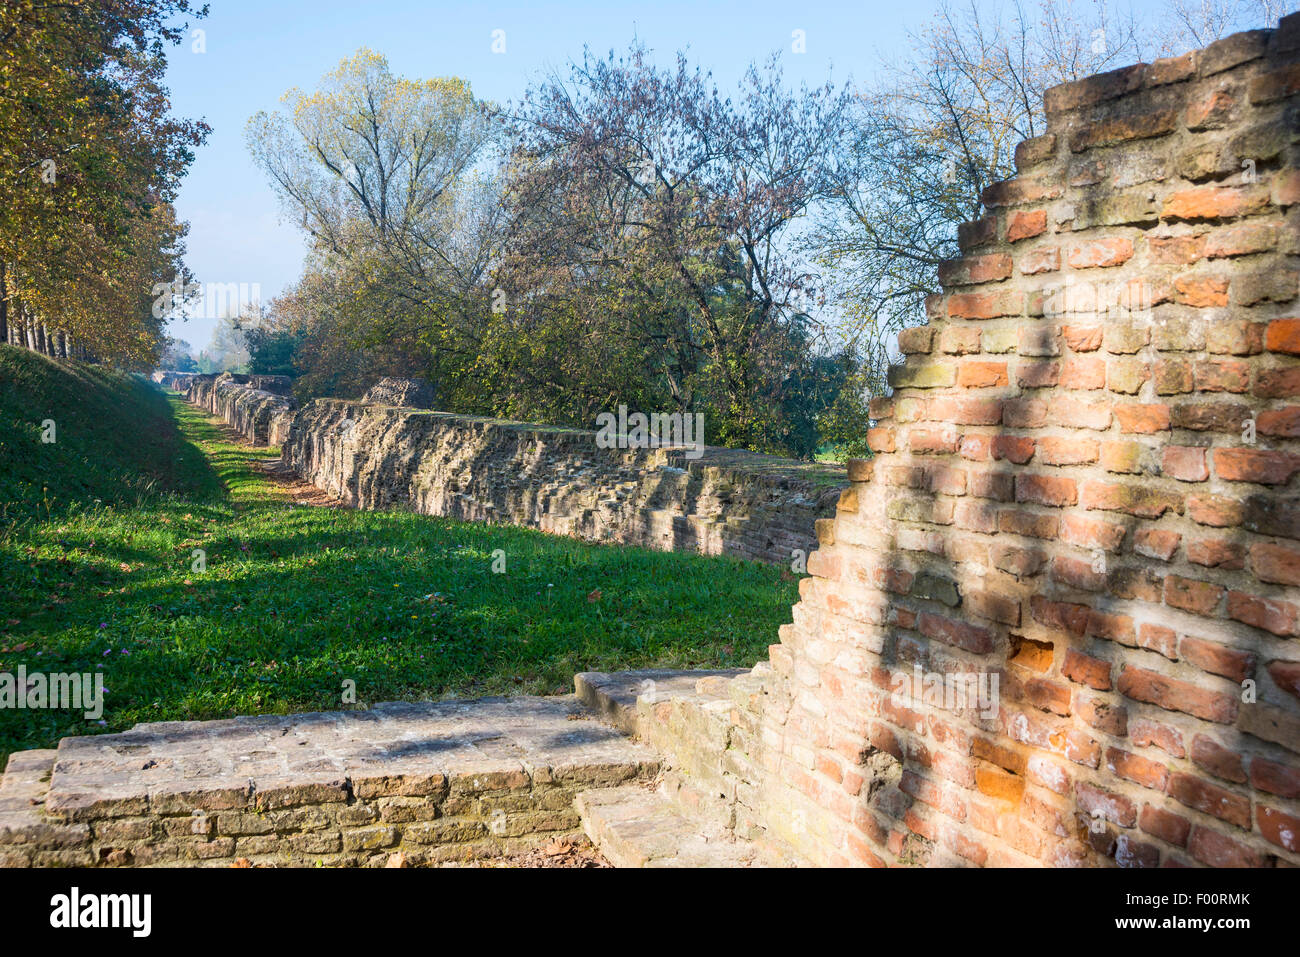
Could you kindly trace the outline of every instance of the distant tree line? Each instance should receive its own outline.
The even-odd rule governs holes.
[[[1043,131],[1042,92],[1052,85],[1204,43],[1235,29],[1269,23],[1282,11],[1257,0],[1229,0],[1213,5],[1177,0],[1152,20],[1137,20],[1109,2],[1010,2],[941,8],[900,63],[887,64],[868,86],[790,87],[778,56],[752,67],[729,95],[681,55],[664,67],[638,44],[619,55],[591,56],[536,81],[516,105],[484,103],[459,79],[410,80],[394,75],[383,57],[366,49],[344,61],[312,93],[291,90],[281,111],[255,114],[248,126],[249,146],[292,218],[310,237],[310,255],[301,281],[277,301],[249,344],[252,368],[299,373],[303,394],[356,395],[380,374],[421,375],[437,383],[442,407],[452,410],[591,427],[597,413],[616,407],[704,413],[708,442],[798,456],[862,454],[869,396],[883,391],[891,332],[922,320],[924,296],[938,290],[937,264],[956,255],[956,225],[980,215],[980,194],[988,184],[1013,175],[1014,145]]]

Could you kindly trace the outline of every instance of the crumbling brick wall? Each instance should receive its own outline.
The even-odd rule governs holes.
[[[847,485],[844,468],[706,446],[694,460],[681,450],[665,448],[601,448],[595,432],[335,399],[315,399],[295,414],[282,445],[282,460],[302,478],[360,508],[399,508],[456,519],[514,524],[595,541],[638,545],[665,550],[720,554],[773,563],[790,563],[815,548],[815,522],[834,513],[840,490]]]
[[[702,786],[733,802],[738,829],[779,837],[824,864],[1078,865],[1300,865],[1300,402],[1300,14],[1273,30],[1237,34],[1189,55],[1099,75],[1047,92],[1047,134],[1019,145],[1016,177],[986,190],[987,216],[960,229],[963,256],[940,269],[944,292],[927,303],[928,323],[899,334],[903,363],[892,370],[893,396],[873,404],[872,460],[854,462],[835,520],[823,522],[798,605],[766,664],[735,687],[725,730],[701,731],[661,703],[659,739]],[[990,715],[966,699],[907,695],[904,677],[997,676],[998,708]]]
[[[289,393],[290,380],[283,376],[255,376],[227,373],[216,375],[196,375],[191,378],[186,391],[188,400],[221,418],[241,435],[256,445],[279,445],[286,441],[297,404]]]

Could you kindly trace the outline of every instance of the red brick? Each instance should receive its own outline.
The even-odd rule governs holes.
[[[1181,265],[1192,264],[1203,257],[1207,239],[1205,234],[1160,238],[1150,238],[1148,242],[1149,256],[1152,263],[1166,265]]]
[[[1149,670],[1126,665],[1118,676],[1117,689],[1131,699],[1153,704],[1170,711],[1178,711],[1218,723],[1229,724],[1235,720],[1239,703],[1234,696],[1208,690],[1184,681],[1169,678]]]
[[[1060,395],[1053,398],[1052,406],[1057,422],[1064,427],[1102,431],[1110,428],[1111,418],[1111,410],[1108,402],[1089,400],[1071,397],[1067,395]]]
[[[1253,788],[1286,798],[1300,798],[1300,767],[1288,766],[1257,756],[1250,760],[1250,783]]]
[[[1157,137],[1173,131],[1177,125],[1177,116],[1174,110],[1157,110],[1149,112],[1124,114],[1096,121],[1078,128],[1071,137],[1070,148],[1072,152],[1081,152],[1092,147],[1113,145],[1137,139]]]
[[[1245,223],[1214,231],[1208,236],[1204,254],[1209,258],[1223,258],[1262,252],[1272,249],[1276,243],[1279,226],[1275,223]]]
[[[1188,543],[1186,553],[1189,562],[1207,567],[1218,567],[1227,570],[1238,570],[1244,568],[1246,552],[1244,546],[1226,540],[1210,539],[1204,539]]]
[[[1047,405],[1044,401],[1020,399],[1005,401],[1003,408],[1003,421],[1006,426],[1012,428],[1041,428],[1047,421]]]
[[[1107,768],[1120,777],[1155,790],[1164,791],[1169,781],[1169,771],[1165,766],[1157,762],[1117,748],[1108,748],[1106,754]]]
[[[1018,294],[1010,292],[982,292],[980,293],[963,293],[951,295],[948,300],[948,314],[950,318],[979,320],[1021,315],[1024,303]]]
[[[1244,510],[1240,501],[1220,496],[1210,495],[1188,497],[1187,502],[1187,510],[1189,517],[1199,524],[1222,528],[1240,526],[1244,520]]]
[[[1252,849],[1224,835],[1198,825],[1193,828],[1187,849],[1197,861],[1212,867],[1261,867],[1264,863],[1263,857]]]
[[[1183,758],[1186,754],[1181,733],[1169,726],[1157,723],[1146,718],[1138,718],[1130,723],[1130,734],[1134,745],[1141,747],[1152,746],[1157,747],[1174,757]]]
[[[1071,558],[1066,556],[1058,556],[1052,561],[1051,577],[1053,581],[1076,589],[1088,591],[1101,591],[1105,589],[1107,582],[1105,571],[1095,570],[1093,562]]]
[[[1293,355],[1300,355],[1300,318],[1286,318],[1274,320],[1268,324],[1265,339],[1265,346],[1269,351]]]
[[[1069,648],[1062,666],[1062,674],[1067,678],[1078,683],[1084,684],[1096,690],[1107,690],[1111,689],[1110,662],[1088,656]]]
[[[1251,802],[1248,798],[1226,790],[1197,777],[1182,773],[1175,773],[1170,778],[1169,793],[1172,798],[1184,805],[1246,829],[1250,829],[1251,813]]]
[[[1300,468],[1300,456],[1285,452],[1236,448],[1218,448],[1213,451],[1216,472],[1219,478],[1228,481],[1238,481],[1269,485],[1286,484]]]
[[[968,589],[963,596],[963,606],[971,613],[981,617],[1013,626],[1020,625],[1020,602],[1014,598],[981,589]]]
[[[958,371],[957,384],[964,388],[985,388],[1008,386],[1007,362],[967,361],[961,364]]]
[[[1017,384],[1022,388],[1049,388],[1058,384],[1060,378],[1061,366],[1059,362],[1051,361],[1030,361],[1018,363],[1016,367]]]
[[[1300,64],[1293,63],[1254,78],[1249,84],[1249,98],[1252,104],[1261,104],[1292,96],[1300,91]]]
[[[955,430],[944,430],[912,429],[908,436],[908,447],[912,452],[920,454],[949,454],[956,451],[958,438]]]
[[[1300,853],[1300,818],[1273,808],[1258,806],[1256,817],[1260,832],[1270,842],[1293,853]]]
[[[1182,498],[1176,494],[1149,486],[1137,485],[1122,485],[1088,481],[1083,487],[1080,500],[1085,509],[1122,512],[1143,518],[1156,519],[1170,511],[1177,513],[1182,511]]]
[[[1076,695],[1075,710],[1088,725],[1114,737],[1124,737],[1127,733],[1127,709],[1112,703],[1099,696],[1093,696],[1080,693]]]
[[[1130,616],[1093,610],[1089,616],[1086,630],[1088,635],[1132,646],[1136,644],[1136,633],[1133,620]]]
[[[1293,206],[1300,203],[1300,170],[1292,170],[1283,171],[1275,178],[1272,199],[1277,206]]]
[[[1039,709],[1060,715],[1064,718],[1070,714],[1070,688],[1065,685],[1032,676],[1024,685],[1024,699]]]
[[[1239,683],[1252,674],[1256,660],[1253,653],[1232,649],[1218,643],[1190,636],[1183,636],[1179,646],[1181,657],[1204,671],[1224,677]]]
[[[1096,240],[1083,243],[1072,248],[1069,252],[1068,260],[1071,267],[1076,268],[1109,267],[1121,265],[1132,257],[1134,250],[1132,240],[1120,237]]]
[[[995,398],[945,396],[925,401],[925,418],[955,425],[998,425],[1002,420],[1002,401]]]
[[[1258,370],[1253,394],[1262,398],[1291,398],[1300,396],[1300,365],[1291,367]]]
[[[1075,789],[1078,808],[1090,817],[1101,817],[1121,827],[1134,827],[1137,822],[1137,807],[1131,800],[1119,794],[1112,793],[1081,781],[1076,783]]]
[[[1162,453],[1162,473],[1177,480],[1187,482],[1199,482],[1208,479],[1209,471],[1206,459],[1206,449],[1198,447],[1167,446]]]
[[[1207,351],[1213,354],[1228,354],[1240,356],[1255,355],[1263,351],[1264,324],[1245,320],[1222,320],[1211,323],[1207,330],[1206,345]]]
[[[1027,251],[1020,255],[1018,265],[1019,270],[1022,275],[1036,275],[1059,270],[1061,261],[1061,251],[1059,247],[1047,247]]]
[[[1062,192],[1061,187],[1048,181],[1038,181],[1021,177],[1014,179],[996,182],[985,188],[981,195],[981,201],[989,208],[1007,206],[1020,205],[1058,198]]]
[[[1300,661],[1275,660],[1268,663],[1267,670],[1274,683],[1281,689],[1295,696],[1300,699]]]
[[[1040,595],[1034,595],[1031,599],[1031,612],[1033,619],[1047,627],[1066,632],[1077,637],[1084,636],[1089,616],[1089,607],[1084,605],[1052,601]]]
[[[929,612],[923,612],[918,618],[918,630],[928,637],[966,650],[978,654],[988,653],[993,647],[992,635],[987,629],[964,622],[946,618]]]
[[[1163,626],[1150,623],[1143,623],[1140,628],[1137,641],[1138,647],[1158,653],[1171,660],[1177,660],[1177,633],[1172,629]]]
[[[1250,383],[1250,367],[1248,363],[1240,361],[1206,361],[1196,363],[1194,368],[1195,386],[1198,391],[1209,392],[1243,393],[1248,391]]]
[[[1191,758],[1197,766],[1219,778],[1236,783],[1245,783],[1247,778],[1241,756],[1205,735],[1198,734],[1192,739]]]
[[[1174,280],[1175,300],[1184,305],[1202,308],[1228,306],[1228,300],[1230,281],[1224,278],[1183,276]]]
[[[1172,218],[1189,220],[1216,219],[1240,216],[1260,211],[1268,202],[1267,190],[1232,187],[1202,186],[1176,192],[1166,200],[1161,214],[1163,218]]]
[[[1032,474],[1020,474],[1015,479],[1016,501],[1053,507],[1073,505],[1078,501],[1078,492],[1074,479]]]
[[[1250,550],[1251,565],[1258,579],[1265,582],[1287,585],[1300,585],[1300,550],[1283,546],[1262,543],[1253,545]]]
[[[1288,406],[1281,409],[1260,412],[1257,418],[1257,432],[1261,435],[1272,436],[1284,438],[1295,438],[1300,437],[1300,406]]]
[[[1001,280],[1010,277],[1012,270],[1012,258],[1006,254],[991,253],[986,255],[965,257],[958,259],[941,262],[938,268],[940,282],[943,286],[977,284]]]
[[[1283,637],[1289,637],[1300,634],[1300,608],[1291,603],[1278,600],[1266,599],[1236,591],[1228,591],[1227,613],[1230,618]]]
[[[1059,516],[1051,514],[1038,514],[1018,509],[1005,509],[999,512],[999,531],[1007,533],[1042,539],[1055,539],[1059,532]]]
[[[969,493],[974,496],[999,501],[1012,501],[1014,494],[1014,477],[1009,473],[973,471],[968,474],[968,483]]]
[[[1190,392],[1194,390],[1194,379],[1191,365],[1183,360],[1163,360],[1156,363],[1154,370],[1154,378],[1155,390],[1158,395],[1172,395]]]
[[[996,460],[1007,460],[1017,464],[1023,464],[1027,462],[1033,457],[1035,449],[1035,439],[1028,437],[1005,435],[996,435],[991,439],[990,448],[992,457]]]
[[[1087,548],[1098,548],[1112,552],[1118,550],[1125,536],[1125,527],[1119,524],[1091,519],[1078,514],[1068,513],[1062,516],[1060,527],[1061,540],[1069,544]]]
[[[1059,383],[1062,388],[1081,390],[1098,390],[1104,388],[1106,383],[1106,365],[1104,360],[1092,357],[1075,357],[1062,362]]]
[[[1046,229],[1046,210],[1035,210],[1033,211],[1015,211],[1008,217],[1006,236],[1007,241],[1012,243],[1042,234]]]
[[[1137,442],[1129,441],[1108,441],[1102,443],[1100,463],[1106,471],[1127,474],[1135,474],[1142,471],[1141,459],[1146,447]]]
[[[1192,99],[1186,110],[1186,125],[1191,130],[1218,129],[1227,124],[1238,99],[1225,89],[1220,88],[1210,90],[1202,96]]]
[[[868,445],[873,452],[882,453],[890,453],[896,450],[894,430],[885,428],[870,428],[867,433]]]
[[[1164,601],[1167,605],[1205,616],[1213,615],[1226,591],[1224,587],[1171,574],[1165,581]]]
[[[1034,575],[1042,565],[1044,560],[1042,556],[1032,551],[1014,546],[998,545],[991,548],[991,560],[995,568],[1019,578],[1025,578]]]
[[[1158,404],[1143,405],[1137,404],[1117,404],[1113,411],[1120,424],[1121,432],[1126,433],[1146,434],[1169,430],[1170,426],[1170,411],[1168,405]]]
[[[1099,326],[1063,326],[1062,331],[1063,339],[1070,350],[1077,352],[1091,352],[1100,349],[1103,339],[1103,328]]]
[[[1177,551],[1182,536],[1171,531],[1149,527],[1144,527],[1135,533],[1133,549],[1136,554],[1166,562],[1170,560]]]
[[[1181,847],[1185,846],[1191,829],[1191,822],[1175,813],[1144,804],[1139,820],[1141,830],[1171,844]]]

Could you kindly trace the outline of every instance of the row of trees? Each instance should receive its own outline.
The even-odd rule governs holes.
[[[622,403],[637,409],[705,413],[708,442],[804,456],[833,445],[842,453],[860,452],[868,396],[882,389],[889,333],[920,318],[923,298],[937,288],[936,265],[956,254],[956,225],[979,215],[983,187],[1012,175],[1015,144],[1042,131],[1041,96],[1046,87],[1192,45],[1278,14],[1253,0],[1198,8],[1180,0],[1153,25],[1122,17],[1104,0],[1043,0],[1032,7],[1013,1],[996,9],[985,3],[943,8],[903,63],[889,66],[869,87],[790,88],[777,57],[749,71],[730,97],[683,57],[663,68],[636,44],[621,56],[591,57],[544,78],[511,108],[480,102],[460,79],[413,81],[394,76],[382,56],[363,50],[326,77],[315,93],[289,92],[282,112],[257,114],[249,123],[249,145],[293,218],[311,236],[311,255],[302,281],[272,305],[271,328],[258,330],[252,363],[296,366],[307,393],[355,394],[378,374],[419,374],[435,380],[446,409],[590,426],[598,412]]]
[[[172,208],[178,183],[208,131],[205,124],[174,119],[163,83],[167,47],[183,38],[185,28],[175,18],[207,11],[191,9],[189,0],[5,0],[0,6],[0,341],[63,356],[95,357],[133,365],[152,364],[161,348],[163,318],[153,315],[153,285],[183,274],[184,226]]]

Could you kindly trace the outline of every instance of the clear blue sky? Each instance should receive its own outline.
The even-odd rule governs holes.
[[[457,75],[469,81],[478,96],[501,102],[517,99],[538,74],[580,58],[585,44],[599,56],[639,38],[665,63],[682,47],[726,88],[734,85],[750,62],[782,49],[788,81],[868,80],[884,59],[906,59],[909,32],[922,31],[936,8],[936,0],[795,0],[608,2],[459,3],[399,0],[211,0],[211,16],[190,26],[204,30],[205,53],[193,53],[191,41],[171,51],[168,81],[177,114],[207,120],[213,130],[184,183],[178,204],[180,216],[191,223],[188,262],[199,282],[257,284],[265,303],[298,277],[305,245],[296,227],[280,221],[276,199],[260,171],[253,166],[244,143],[245,122],[256,110],[276,108],[283,93],[294,86],[312,90],[322,75],[364,45],[387,56],[395,73],[413,77]],[[200,349],[209,342],[214,322],[211,318],[172,323],[170,333]],[[792,55],[792,32],[805,31],[806,53]],[[492,53],[492,33],[505,30],[506,53]]]

